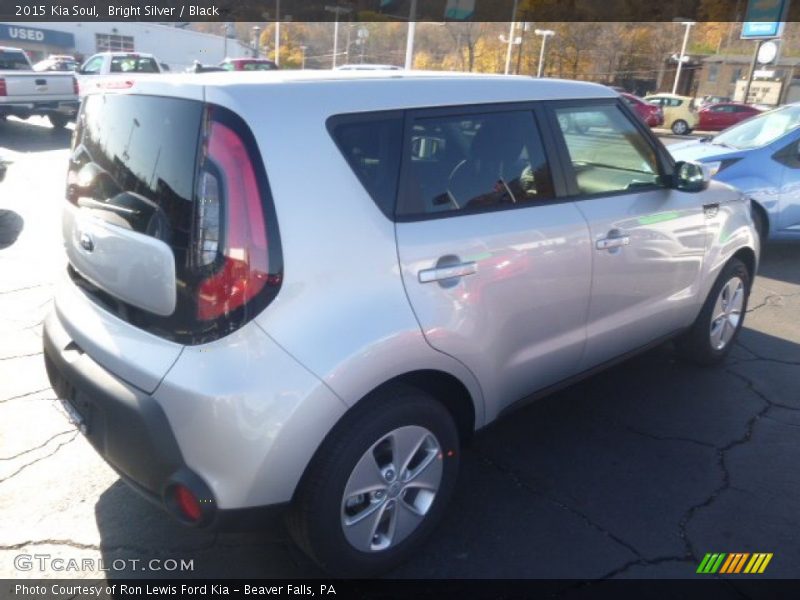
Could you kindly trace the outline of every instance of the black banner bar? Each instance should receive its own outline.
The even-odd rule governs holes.
[[[281,0],[279,17],[281,21],[406,21],[410,18],[417,21],[467,20],[489,22],[529,21],[534,22],[650,22],[683,20],[706,21],[741,21],[747,5],[747,0],[660,0],[653,2],[642,0],[517,0],[378,0]],[[76,21],[118,21],[129,20],[159,22],[222,21],[274,21],[276,17],[276,0],[0,0],[0,21],[35,22]],[[800,2],[793,2],[786,20],[800,22]],[[513,6],[517,7],[512,19]]]
[[[797,598],[800,587],[797,581],[757,579],[752,577],[722,578],[700,576],[690,580],[609,580],[599,581],[555,580],[248,580],[160,580],[130,579],[88,580],[84,579],[62,580],[1,580],[0,597],[4,600],[138,600],[142,598],[173,598],[183,600],[276,599],[397,600],[480,600],[547,599],[580,600],[594,598],[632,599],[641,600],[653,598],[664,599],[748,599],[793,600]]]

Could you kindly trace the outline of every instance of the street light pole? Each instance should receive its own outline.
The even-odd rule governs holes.
[[[300,47],[302,55],[302,64],[301,68],[304,70],[305,69],[306,55],[307,46],[305,45],[301,45]]]
[[[406,70],[411,70],[413,66],[414,43],[416,24],[417,0],[411,0],[409,15],[407,38],[407,42],[404,65]]]
[[[672,90],[672,95],[676,94],[684,60],[686,48],[688,41],[690,29],[695,23],[694,21],[685,21],[681,23],[686,27],[680,55],[678,60],[678,64]]]
[[[280,0],[276,0],[276,9],[275,32],[275,41],[274,43],[275,47],[274,60],[276,64],[280,63],[279,59],[280,47]]]
[[[540,50],[540,54],[537,73],[537,78],[541,78],[543,72],[544,60],[546,44],[547,37],[552,36],[556,33],[554,31],[550,30],[535,29],[534,34],[542,37],[542,40]]]
[[[336,68],[337,61],[338,47],[339,19],[341,13],[349,13],[352,9],[348,7],[336,5],[334,6],[325,6],[325,11],[334,13],[335,17],[334,26],[333,55],[332,60],[332,68]]]
[[[510,71],[510,67],[512,55],[512,51],[514,42],[514,36],[515,22],[518,5],[518,0],[514,0],[513,5],[508,39],[504,73],[508,75]]]
[[[253,58],[258,58],[259,54],[258,48],[259,42],[259,37],[260,27],[254,25],[252,29],[254,38],[253,49]]]

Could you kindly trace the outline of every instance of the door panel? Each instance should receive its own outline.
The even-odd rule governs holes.
[[[591,278],[591,256],[586,225],[575,204],[569,202],[520,209],[410,223],[397,223],[397,239],[403,278],[410,301],[426,337],[433,347],[462,361],[479,378],[487,403],[487,419],[492,419],[505,405],[573,374],[583,349]],[[471,274],[425,282],[427,270],[448,264],[472,265],[462,270]]]
[[[661,186],[665,167],[652,136],[617,105],[611,102],[586,104],[561,103],[552,105],[551,119],[556,123],[577,119],[596,124],[592,127],[581,131],[562,129],[560,138],[565,161],[573,167],[568,173],[569,184],[576,195],[576,204],[589,225],[593,263],[591,300],[587,322],[587,345],[579,367],[584,370],[643,346],[690,323],[697,309],[697,292],[706,243],[702,195],[680,192]]]
[[[591,256],[588,226],[573,202],[556,200],[553,180],[533,113],[524,110],[455,114],[450,111],[435,110],[416,113],[409,118],[396,230],[400,265],[407,294],[429,344],[461,361],[476,375],[485,393],[487,421],[493,419],[503,407],[574,373],[583,349],[591,279]]]
[[[581,367],[588,368],[635,349],[690,323],[696,311],[699,279],[705,248],[705,222],[698,195],[669,190],[654,190],[646,192],[585,200],[577,203],[590,225],[594,260],[591,304],[587,328],[587,346]],[[614,237],[627,238],[628,244],[604,250],[599,242]]]

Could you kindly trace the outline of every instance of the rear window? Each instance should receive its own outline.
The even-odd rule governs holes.
[[[24,53],[18,51],[0,50],[0,70],[30,70],[31,67]]]
[[[159,73],[160,71],[157,63],[153,58],[147,57],[125,56],[121,57],[113,57],[110,66],[110,72],[115,73]]]
[[[329,127],[336,143],[353,171],[381,211],[389,218],[393,218],[400,166],[403,131],[403,119],[400,113],[385,113],[366,116],[344,117],[334,117],[329,123]]]
[[[192,226],[195,168],[203,114],[203,103],[182,99],[110,94],[88,96],[85,100],[76,131],[76,143],[70,160],[68,182],[68,200],[94,213],[97,218],[162,240],[172,248],[175,258],[179,297],[190,274],[187,265]],[[90,290],[94,298],[105,304],[113,312],[141,327],[167,337],[186,326],[180,324],[180,311],[168,318],[159,317],[125,306],[98,290]]]

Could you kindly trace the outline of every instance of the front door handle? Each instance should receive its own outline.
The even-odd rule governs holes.
[[[630,237],[626,235],[619,236],[609,237],[601,239],[596,242],[596,248],[599,250],[607,250],[620,247],[627,246],[630,244]]]
[[[473,261],[432,268],[419,271],[418,278],[420,283],[427,283],[444,280],[457,278],[477,273],[477,263]]]

